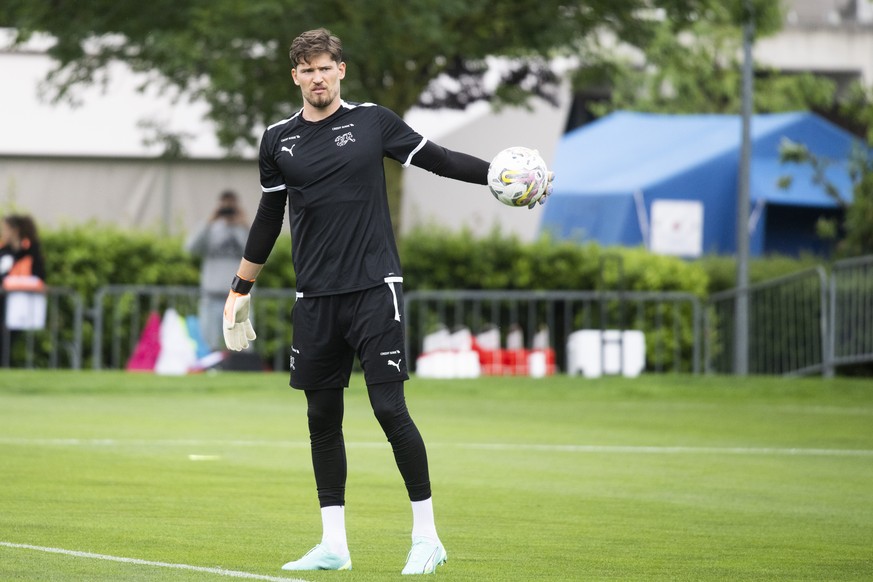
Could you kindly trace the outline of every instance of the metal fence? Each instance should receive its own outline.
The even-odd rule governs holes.
[[[612,329],[643,331],[646,339],[646,371],[700,372],[701,307],[698,298],[690,294],[677,292],[509,291],[442,290],[438,291],[415,291],[404,295],[407,332],[407,357],[411,363],[422,353],[423,337],[441,326],[450,328],[467,327],[474,333],[493,326],[499,329],[504,340],[510,329],[517,327],[521,329],[528,347],[532,347],[532,339],[538,332],[546,332],[550,346],[555,349],[558,368],[565,370],[567,364],[566,343],[570,334],[581,329],[607,330]]]
[[[749,374],[764,374],[796,375],[823,372],[825,368],[825,342],[827,327],[827,277],[822,266],[748,287],[749,309]],[[710,296],[704,316],[706,333],[705,346],[706,369],[708,373],[729,373],[733,372],[735,331],[734,324],[736,299],[741,290],[733,289]]]
[[[830,300],[829,311],[831,324],[828,331],[826,348],[826,375],[833,375],[835,366],[873,362],[873,255],[836,262],[832,268],[829,290]]]
[[[82,365],[83,303],[80,295],[71,289],[52,287],[42,292],[8,291],[0,290],[0,303],[2,314],[0,318],[0,366],[7,368],[79,369]],[[18,322],[12,322],[10,310],[23,309],[27,311]]]
[[[592,292],[435,291],[431,292],[411,292],[405,295],[405,305],[409,359],[414,362],[420,350],[423,335],[435,324],[457,325],[464,322],[475,329],[489,321],[507,330],[513,323],[527,331],[528,338],[541,329],[548,329],[550,343],[555,346],[561,368],[566,364],[564,345],[567,335],[577,329],[639,329],[646,333],[648,346],[647,369],[654,371],[687,371],[697,373],[700,369],[700,308],[698,298],[683,293]],[[125,367],[150,316],[172,308],[182,316],[198,314],[201,291],[195,287],[145,286],[122,285],[102,287],[96,294],[93,308],[94,328],[92,343],[93,365],[95,369],[117,369]],[[294,289],[259,289],[252,304],[258,339],[254,344],[263,360],[271,363],[274,370],[286,369],[292,331],[291,312],[295,299]]]
[[[488,326],[497,327],[504,339],[511,328],[521,330],[530,348],[535,335],[546,333],[547,343],[555,349],[558,369],[567,370],[566,338],[576,330],[641,330],[645,336],[647,372],[732,373],[734,358],[734,310],[738,289],[732,289],[701,301],[689,294],[615,291],[416,291],[405,294],[408,358],[414,364],[426,335],[439,326],[468,328],[474,333]],[[749,287],[749,370],[751,374],[833,374],[838,367],[873,362],[873,256],[835,262],[829,276],[819,267]],[[68,288],[49,288],[45,293],[45,321],[36,329],[8,330],[5,317],[0,317],[0,367],[124,369],[135,348],[150,315],[172,307],[182,316],[198,314],[201,291],[196,287],[113,285],[97,290],[92,309],[84,310],[81,295]],[[295,300],[294,289],[258,289],[255,294],[253,318],[259,339],[253,344],[265,366],[285,371],[292,334],[291,313]],[[0,306],[6,306],[8,293],[0,291]]]
[[[93,314],[94,328],[92,345],[93,369],[117,369],[125,367],[139,340],[149,318],[156,314],[160,315],[172,307],[181,317],[198,315],[202,293],[199,287],[114,285],[100,288],[95,295]],[[252,319],[257,326],[258,341],[253,344],[263,362],[276,369],[284,369],[287,365],[288,351],[291,341],[291,320],[290,313],[295,300],[295,291],[291,289],[274,289],[264,288],[253,292],[253,308]]]

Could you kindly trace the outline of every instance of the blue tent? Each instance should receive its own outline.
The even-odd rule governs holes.
[[[699,201],[702,211],[701,252],[728,255],[736,250],[736,214],[741,136],[741,117],[732,115],[670,115],[617,112],[565,134],[558,146],[553,167],[556,176],[552,195],[545,206],[540,231],[551,233],[555,238],[598,242],[603,245],[635,246],[648,244],[653,201]],[[814,180],[809,164],[781,164],[778,147],[784,138],[806,145],[812,153],[831,162],[826,171],[827,179],[836,185],[843,200],[851,201],[851,184],[847,166],[855,137],[812,113],[796,112],[753,116],[751,129],[752,153],[750,188],[750,254],[757,255],[773,252],[793,254],[806,250],[823,254],[828,249],[815,234],[815,221],[821,216],[838,216],[838,206]],[[791,177],[791,186],[786,189],[778,184],[783,177]]]

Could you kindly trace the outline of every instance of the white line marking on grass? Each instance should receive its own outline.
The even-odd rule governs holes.
[[[213,455],[193,454],[189,454],[188,459],[192,461],[214,461],[221,460],[221,455]]]
[[[823,456],[873,456],[873,450],[853,449],[788,448],[746,447],[700,447],[678,446],[633,446],[611,445],[548,445],[526,444],[483,444],[457,444],[458,448],[486,450],[521,450],[551,452],[563,452],[629,454],[699,454],[770,455]]]
[[[292,448],[309,448],[311,444],[307,441],[257,440],[224,440],[202,439],[125,439],[103,438],[4,438],[0,437],[0,444],[15,445],[77,446],[111,447],[124,446],[141,447],[139,446],[198,447],[223,446],[228,447],[269,447]],[[358,443],[358,446],[372,447],[377,446],[387,446],[387,443]]]
[[[0,546],[18,549],[24,549],[65,555],[74,557],[94,559],[140,565],[185,570],[219,575],[228,577],[276,582],[307,582],[306,580],[291,578],[275,577],[224,569],[162,562],[114,556],[56,548],[6,542],[0,541]]]
[[[608,445],[543,444],[521,443],[438,443],[428,443],[428,447],[439,448],[454,448],[474,450],[557,452],[564,453],[654,454],[755,455],[821,456],[873,457],[873,449],[840,449],[785,447],[721,447]],[[159,439],[152,440],[53,438],[36,439],[0,437],[0,445],[81,446],[113,447],[117,446],[252,447],[310,448],[307,441],[254,440]],[[359,442],[346,442],[348,448],[388,448],[388,442]],[[209,455],[210,461],[218,455]]]

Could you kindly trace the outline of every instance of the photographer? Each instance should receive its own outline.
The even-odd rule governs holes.
[[[200,314],[200,324],[203,336],[212,351],[224,350],[222,326],[222,315],[227,293],[227,281],[234,276],[248,236],[249,226],[241,210],[236,192],[228,190],[221,193],[217,206],[208,222],[190,237],[185,247],[188,251],[202,258],[200,282],[201,293]]]

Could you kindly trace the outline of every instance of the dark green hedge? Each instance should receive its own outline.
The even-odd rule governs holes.
[[[643,249],[603,248],[595,244],[582,245],[543,238],[533,243],[523,243],[514,237],[504,235],[496,230],[484,238],[476,238],[468,232],[454,233],[447,230],[429,228],[414,231],[400,241],[400,250],[403,263],[404,290],[434,289],[509,289],[683,291],[702,297],[706,294],[708,281],[705,271],[695,263],[671,257],[652,255]]]
[[[183,249],[183,240],[179,237],[166,237],[150,232],[124,230],[116,227],[91,223],[41,232],[47,268],[47,281],[49,285],[72,288],[82,294],[89,306],[94,293],[99,287],[111,284],[174,285],[196,285],[198,281],[198,263]]]
[[[678,291],[690,293],[704,300],[708,294],[733,286],[736,264],[732,258],[710,257],[695,261],[653,255],[642,249],[603,248],[593,244],[584,245],[541,239],[533,243],[524,243],[497,230],[482,238],[475,237],[469,232],[458,233],[436,228],[415,230],[398,241],[404,268],[404,289],[408,291],[431,289],[588,290]],[[43,231],[42,236],[50,286],[71,288],[81,294],[87,311],[93,306],[95,290],[105,285],[126,284],[173,286],[198,286],[199,260],[185,252],[183,236],[168,237],[152,232],[123,230],[117,227],[92,223]],[[258,282],[260,288],[293,288],[296,280],[291,266],[291,238],[284,233],[278,241]],[[776,258],[752,261],[752,282],[800,270],[812,264],[810,258],[799,260]],[[92,330],[90,317],[85,316],[83,334],[85,367],[91,360]],[[679,334],[670,333],[669,343],[677,341],[672,335],[680,335],[683,354],[690,344],[690,331],[684,323]]]
[[[126,230],[113,226],[91,223],[41,232],[48,274],[48,285],[71,288],[82,294],[89,306],[94,294],[99,287],[112,284],[166,285],[198,286],[200,259],[184,251],[184,238],[180,236],[164,236],[154,232]],[[261,286],[294,288],[295,279],[291,264],[290,236],[280,237],[259,280]]]
[[[771,280],[823,264],[823,258],[811,255],[806,255],[798,258],[781,256],[758,258],[749,261],[749,279],[751,284]],[[736,287],[737,262],[735,257],[729,256],[706,256],[694,262],[707,274],[708,284],[707,291],[708,295]]]
[[[653,255],[640,248],[602,248],[595,244],[580,245],[543,238],[533,243],[524,243],[497,230],[482,238],[476,238],[468,231],[458,233],[436,228],[414,230],[399,241],[407,290],[432,289],[611,289],[646,291],[686,291],[701,297],[735,286],[736,262],[733,257],[707,257],[694,261]],[[198,285],[199,260],[185,252],[182,236],[167,237],[153,232],[124,230],[117,227],[93,223],[45,231],[42,235],[50,285],[74,288],[89,302],[98,287],[109,284]],[[293,288],[296,281],[291,264],[291,238],[284,233],[279,239],[259,280],[259,287]],[[818,257],[771,257],[750,261],[750,281],[756,282],[799,271],[821,263]]]

